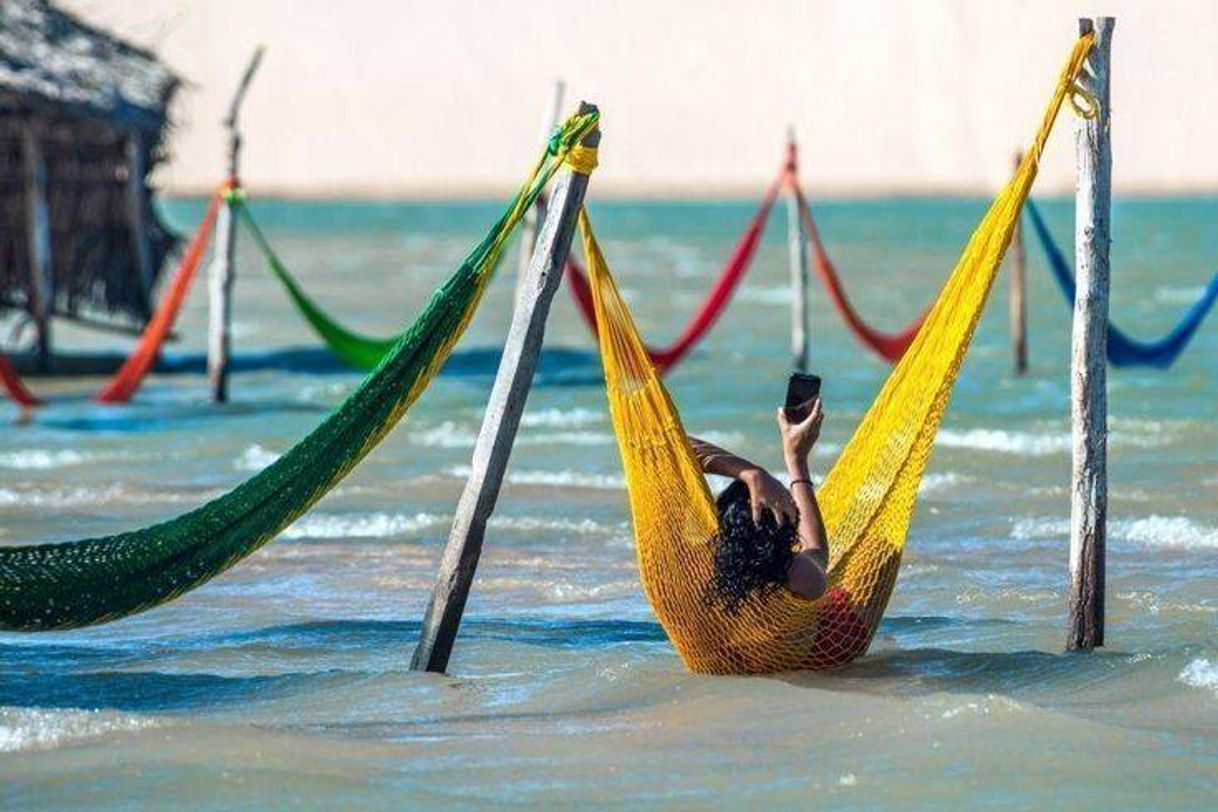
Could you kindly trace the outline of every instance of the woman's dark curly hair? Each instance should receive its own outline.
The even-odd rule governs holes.
[[[785,586],[797,544],[797,531],[791,524],[778,525],[768,511],[764,512],[760,526],[753,523],[749,489],[742,481],[736,480],[718,496],[719,531],[714,540],[714,571],[704,597],[708,605],[720,607],[730,614],[737,615],[753,595],[766,596]]]

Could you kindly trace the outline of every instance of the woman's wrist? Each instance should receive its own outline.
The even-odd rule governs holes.
[[[810,471],[806,453],[802,454],[792,451],[784,451],[784,455],[787,471],[792,479],[808,479],[810,475]]]

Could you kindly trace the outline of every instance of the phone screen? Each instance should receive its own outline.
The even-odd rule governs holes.
[[[784,409],[789,420],[802,421],[810,414],[810,402],[819,395],[821,387],[821,378],[816,375],[800,373],[793,373],[789,380]]]

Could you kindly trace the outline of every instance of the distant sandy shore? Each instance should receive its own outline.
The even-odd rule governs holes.
[[[1014,149],[1030,137],[1076,30],[1078,13],[1094,13],[1094,3],[1061,0],[991,3],[945,0],[842,3],[829,0],[743,4],[689,0],[574,3],[567,12],[538,0],[433,3],[381,0],[247,0],[243,2],[68,0],[63,4],[97,24],[155,50],[189,82],[177,103],[170,161],[156,179],[168,193],[187,194],[213,188],[223,171],[224,137],[219,121],[244,60],[258,42],[269,49],[244,111],[244,179],[255,192],[288,196],[448,198],[495,196],[516,182],[537,148],[542,115],[557,76],[569,87],[566,110],[581,96],[602,106],[605,136],[594,192],[608,196],[754,197],[779,166],[787,125],[793,125],[802,145],[802,174],[813,195],[989,194],[1007,177]],[[1116,190],[1140,195],[1218,190],[1218,115],[1204,85],[1218,70],[1218,37],[1218,7],[1209,2],[1110,0],[1104,7],[1119,20],[1114,41],[1114,133]],[[1037,186],[1041,193],[1065,193],[1073,188],[1073,115],[1062,114]]]

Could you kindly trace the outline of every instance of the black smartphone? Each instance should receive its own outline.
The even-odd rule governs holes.
[[[807,418],[810,413],[811,406],[810,402],[819,396],[821,388],[821,378],[816,375],[796,372],[791,375],[789,380],[784,409],[788,419],[794,422],[800,422]]]

